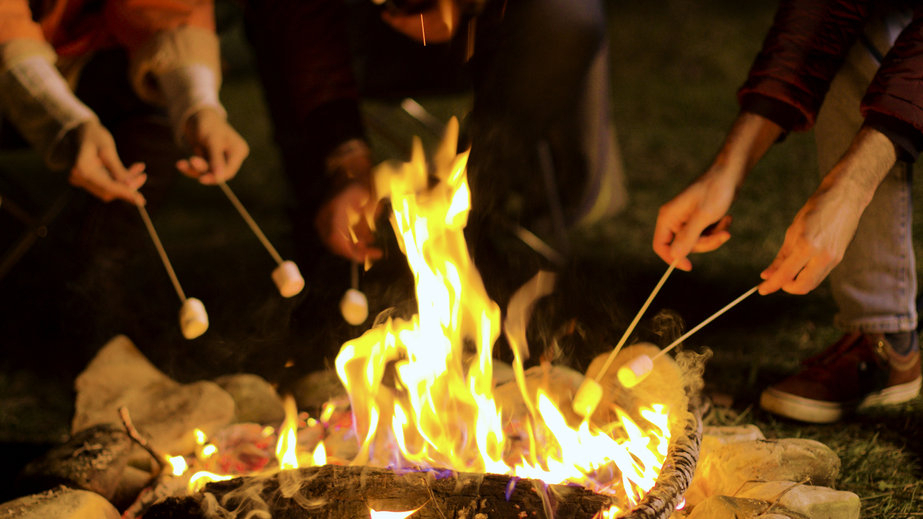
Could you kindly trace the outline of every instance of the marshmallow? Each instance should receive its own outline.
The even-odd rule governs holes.
[[[297,266],[293,261],[288,260],[279,264],[272,272],[272,278],[282,296],[287,298],[292,297],[301,292],[305,285],[305,282]]]
[[[618,379],[624,387],[629,388],[633,387],[645,379],[649,375],[653,368],[653,360],[648,355],[639,355],[618,370],[617,375]]]
[[[187,298],[183,303],[179,315],[182,334],[187,339],[193,339],[198,337],[206,331],[209,323],[207,314],[203,303],[198,298]]]
[[[345,292],[340,302],[340,308],[342,316],[349,324],[358,325],[366,321],[368,314],[368,302],[364,293],[358,290],[350,288]]]
[[[602,398],[603,394],[603,388],[596,380],[586,377],[575,395],[572,405],[573,410],[580,416],[588,417],[592,415]]]

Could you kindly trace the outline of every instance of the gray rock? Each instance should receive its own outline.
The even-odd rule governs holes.
[[[765,437],[761,430],[754,424],[747,424],[739,426],[705,426],[703,432],[703,441],[714,441],[718,444],[722,444],[735,443],[743,441],[763,440]]]
[[[345,397],[347,393],[334,370],[329,369],[310,373],[300,378],[294,385],[293,394],[299,408],[317,412],[322,408],[324,404],[332,399]]]
[[[777,502],[787,508],[801,513],[813,519],[859,519],[861,504],[858,495],[851,492],[836,490],[828,487],[807,485],[802,485],[787,481],[773,481],[748,485],[739,493],[738,497],[760,499],[772,502]]]
[[[148,438],[154,447],[173,455],[192,453],[195,447],[194,429],[198,428],[210,435],[233,421],[234,415],[234,402],[230,395],[213,382],[203,381],[180,385],[155,368],[135,347],[126,336],[117,336],[103,347],[76,380],[75,384],[77,393],[75,413],[71,428],[74,433],[99,424],[121,424],[118,411],[122,407],[127,408],[137,429]],[[137,448],[134,456],[145,457],[145,453]]]
[[[686,519],[764,519],[768,517],[775,519],[812,519],[788,509],[780,505],[774,505],[768,502],[760,500],[725,496],[712,496],[694,507]]]
[[[714,448],[700,458],[696,473],[687,495],[694,504],[704,498],[719,495],[735,495],[749,482],[781,481],[806,482],[815,485],[833,487],[839,474],[840,460],[830,448],[819,442],[807,439],[788,438],[777,440],[760,440],[731,443]]]
[[[214,380],[223,389],[230,394],[235,403],[236,415],[236,422],[249,422],[267,425],[278,425],[284,418],[284,410],[282,401],[274,387],[261,377],[256,375],[243,373],[223,376]]]
[[[0,517],[8,519],[121,519],[118,510],[103,497],[93,492],[67,488],[62,486],[42,493],[26,496],[0,505]]]

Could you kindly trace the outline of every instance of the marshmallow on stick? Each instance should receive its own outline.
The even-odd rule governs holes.
[[[203,303],[198,298],[187,298],[150,218],[143,205],[136,204],[143,221],[177,294],[182,303],[179,314],[180,328],[184,337],[191,340],[202,335],[208,329],[208,317]]]
[[[352,261],[351,268],[351,288],[346,291],[342,297],[340,303],[340,308],[343,318],[350,324],[355,326],[364,323],[368,317],[368,302],[365,294],[358,289],[358,263]]]
[[[653,357],[649,357],[645,355],[638,356],[619,369],[617,376],[620,382],[626,387],[633,387],[646,378],[653,368],[653,363],[656,359],[665,354],[703,327],[757,291],[758,286],[752,288],[707,318],[675,340],[669,345],[658,353]]]
[[[676,266],[675,260],[662,276],[632,321],[626,329],[619,341],[607,358],[601,370],[592,378],[587,377],[579,387],[572,403],[572,409],[581,416],[588,417],[592,415],[604,394],[600,382],[629,336],[652,301]]]
[[[244,206],[225,182],[218,182],[219,186],[272,257],[278,265],[271,273],[271,277],[281,296],[288,298],[293,297],[303,290],[305,282],[296,264],[292,261],[283,259],[273,246]]]

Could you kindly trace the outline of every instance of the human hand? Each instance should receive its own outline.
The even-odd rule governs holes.
[[[677,263],[675,267],[688,272],[693,267],[687,257],[690,252],[707,252],[717,249],[727,241],[731,236],[728,230],[732,218],[726,214],[733,201],[737,186],[725,176],[716,173],[715,167],[694,182],[673,199],[661,206],[655,226],[653,245],[655,253],[669,264]]]
[[[864,209],[863,196],[850,186],[825,181],[798,212],[786,232],[783,244],[772,263],[760,275],[763,280],[758,291],[764,295],[781,289],[792,294],[806,294],[818,286],[841,260],[857,229],[859,220]]]
[[[368,223],[367,215],[375,213],[375,208],[369,204],[378,204],[372,198],[369,190],[362,182],[351,182],[321,206],[315,220],[315,227],[321,239],[328,249],[337,254],[358,263],[364,263],[368,260],[376,260],[382,257],[382,251],[372,245],[374,238]]]
[[[97,120],[93,119],[80,125],[74,130],[77,144],[77,152],[75,161],[68,178],[70,184],[84,189],[105,202],[120,199],[136,204],[145,204],[145,198],[137,191],[147,180],[144,163],[135,163],[126,169],[117,153],[114,140],[109,131]]]
[[[177,162],[176,167],[185,175],[197,179],[203,184],[211,185],[228,181],[236,175],[243,161],[249,154],[249,147],[245,140],[232,128],[223,115],[213,108],[205,108],[190,116],[186,124],[185,138],[195,155]]]
[[[864,127],[858,132],[844,155],[824,178],[819,187],[799,211],[786,232],[782,247],[769,267],[761,273],[760,293],[765,295],[781,289],[792,294],[804,294],[816,288],[842,259],[856,232],[861,215],[872,199],[876,191],[897,160],[897,151],[890,138],[872,127]]]
[[[397,31],[414,40],[423,43],[443,43],[449,41],[454,35],[460,19],[460,11],[457,4],[454,0],[437,0],[431,6],[417,13],[404,13],[394,10],[383,10],[381,16],[383,21]]]

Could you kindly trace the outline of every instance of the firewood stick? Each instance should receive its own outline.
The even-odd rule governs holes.
[[[136,204],[138,210],[150,236],[170,279],[179,298],[181,303],[185,303],[187,298],[184,292],[170,261],[155,229],[148,213],[142,204]]]
[[[167,497],[179,495],[179,491],[184,490],[186,485],[186,479],[174,475],[169,456],[153,447],[150,443],[134,426],[127,408],[123,406],[118,411],[123,424],[129,437],[151,455],[157,463],[157,470],[153,473],[147,486],[140,492],[132,503],[122,514],[122,519],[137,519],[142,518],[151,506]]]
[[[232,204],[237,210],[256,236],[276,262],[280,266],[284,261],[281,256],[274,247],[249,213],[237,197],[226,183],[222,181],[217,183]]]
[[[168,458],[166,454],[161,452],[154,448],[144,436],[137,430],[132,421],[127,407],[122,406],[118,410],[119,415],[126,432],[130,438],[147,452],[156,461],[158,469],[154,476],[167,468],[168,462]]]

